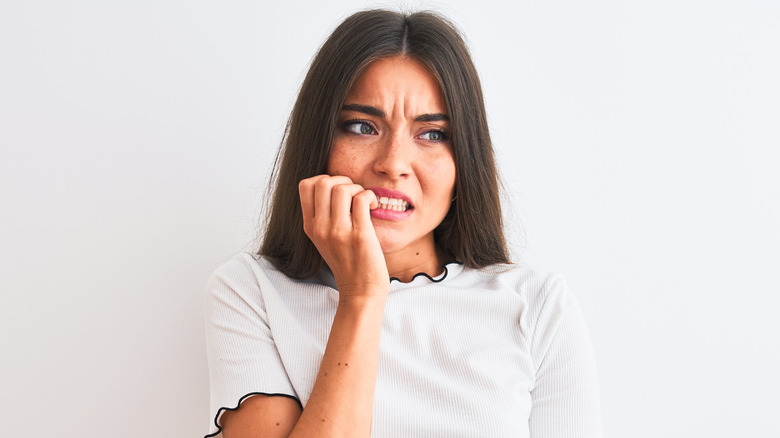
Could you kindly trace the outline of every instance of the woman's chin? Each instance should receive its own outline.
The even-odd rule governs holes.
[[[394,230],[388,230],[378,226],[375,230],[382,250],[385,254],[397,252],[404,249],[410,242],[406,239],[404,239],[402,234]]]
[[[426,236],[415,239],[410,239],[407,233],[400,232],[399,230],[390,230],[377,227],[376,232],[382,252],[386,255],[414,249],[418,252],[425,249],[428,245]],[[432,233],[430,233],[430,241],[432,245],[433,240]]]
[[[381,249],[383,253],[387,255],[387,254],[396,253],[403,250],[406,246],[399,242],[394,240],[389,240],[379,239]]]

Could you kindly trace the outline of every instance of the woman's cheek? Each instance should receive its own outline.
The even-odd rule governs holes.
[[[340,175],[347,176],[353,179],[361,173],[361,165],[360,160],[366,154],[360,154],[356,152],[359,148],[348,136],[343,136],[336,140],[331,148],[330,155],[327,167],[327,173],[330,175]]]

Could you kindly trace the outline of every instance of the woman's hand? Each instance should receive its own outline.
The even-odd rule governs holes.
[[[346,176],[319,175],[300,181],[299,190],[303,215],[304,230],[332,271],[341,297],[386,295],[389,290],[389,275],[384,257],[371,220],[370,211],[378,207],[375,194],[354,183]]]
[[[334,274],[339,294],[339,302],[316,380],[307,404],[289,437],[365,437],[370,435],[374,392],[378,367],[379,347],[384,308],[389,289],[389,275],[384,256],[371,219],[370,210],[379,207],[375,194],[344,176],[320,175],[300,181],[299,188],[303,217],[304,230]]]

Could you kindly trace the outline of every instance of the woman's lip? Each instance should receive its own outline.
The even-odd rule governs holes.
[[[403,211],[388,210],[380,208],[377,208],[370,211],[370,215],[372,218],[388,220],[393,221],[402,220],[408,218],[415,210],[411,209]]]
[[[382,197],[392,198],[399,199],[406,201],[409,205],[411,210],[414,206],[409,196],[402,192],[396,190],[388,189],[380,187],[370,187],[366,188],[376,194],[377,198]]]

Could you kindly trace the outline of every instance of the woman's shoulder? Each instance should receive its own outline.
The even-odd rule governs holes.
[[[573,317],[579,310],[576,298],[562,275],[528,264],[513,264],[509,265],[495,265],[479,270],[479,275],[490,289],[500,290],[504,297],[511,296],[507,303],[516,303],[519,314],[517,321],[522,332],[530,341],[530,346],[535,357],[539,357],[557,331],[562,321]]]
[[[479,269],[464,268],[465,276],[461,276],[467,283],[480,284],[489,289],[503,290],[517,295],[530,302],[543,303],[551,299],[559,304],[566,304],[572,297],[564,276],[530,264],[522,262],[507,264],[495,264]]]
[[[217,266],[213,272],[212,277],[217,276],[227,276],[246,275],[252,273],[252,266],[258,264],[259,260],[259,256],[246,252],[239,252],[228,257],[218,262]]]
[[[208,281],[207,289],[212,292],[229,290],[235,293],[257,294],[263,291],[279,291],[317,285],[330,286],[327,275],[323,272],[309,279],[299,280],[290,278],[278,269],[274,265],[269,259],[261,255],[245,252],[240,252],[224,260],[215,268]]]
[[[223,301],[235,299],[240,299],[245,300],[259,292],[259,287],[256,272],[258,261],[252,254],[242,252],[231,256],[220,261],[210,276],[206,284],[206,297],[207,303],[214,301]]]
[[[250,280],[255,279],[262,274],[274,270],[273,265],[260,256],[246,252],[240,252],[220,261],[209,278],[209,285],[215,282],[233,284],[246,283]]]
[[[463,267],[464,276],[473,280],[490,283],[494,282],[506,285],[511,285],[523,289],[539,289],[546,284],[553,283],[560,283],[564,282],[563,276],[559,274],[537,266],[524,262],[516,263],[499,263],[480,268],[473,268]]]

